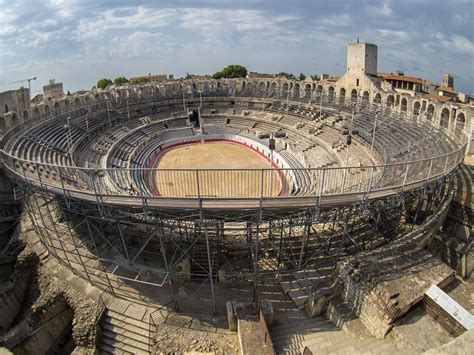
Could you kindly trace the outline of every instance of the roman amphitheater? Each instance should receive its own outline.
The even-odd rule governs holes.
[[[372,74],[374,63],[349,59],[347,74],[337,80],[299,81],[276,78],[196,79],[98,89],[36,104],[24,113],[11,113],[3,117],[4,133],[1,143],[3,207],[0,267],[2,282],[0,304],[0,345],[16,353],[205,353],[228,354],[405,353],[468,351],[473,341],[474,288],[469,278],[472,268],[471,233],[472,222],[471,193],[472,168],[462,163],[469,156],[473,111],[469,104],[455,103],[394,90]],[[358,44],[349,51],[363,51],[371,57],[373,45]]]

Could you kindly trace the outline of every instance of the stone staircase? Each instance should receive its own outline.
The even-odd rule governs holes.
[[[209,274],[208,245],[207,247],[206,240],[205,230],[207,227],[207,234],[209,245],[209,250],[211,257],[211,262],[214,267],[213,268],[212,273],[214,280],[217,280],[217,270],[218,260],[219,226],[211,221],[207,223],[205,227],[196,226],[195,235],[195,241],[192,248],[192,255],[191,268],[192,278],[199,280],[208,278]]]
[[[324,268],[303,270],[293,273],[290,277],[291,279],[287,281],[282,281],[280,284],[284,294],[288,295],[298,309],[301,310],[306,307],[310,294],[316,290],[324,290],[330,288],[334,269],[331,265]]]
[[[100,354],[149,354],[151,349],[152,335],[154,335],[155,329],[153,322],[150,326],[150,315],[154,316],[154,323],[158,324],[167,316],[167,312],[163,310],[156,313],[154,308],[128,302],[123,300],[107,297],[105,301],[106,307],[105,313],[101,320],[100,327],[102,332],[100,340],[99,351]]]
[[[277,354],[301,355],[306,347],[314,354],[416,354],[417,352],[412,348],[406,345],[397,344],[394,340],[389,338],[380,340],[370,336],[356,336],[339,329],[330,321],[323,317],[307,318],[305,314],[301,311],[294,311],[290,312],[284,312],[276,316],[274,323],[270,329],[271,336]]]

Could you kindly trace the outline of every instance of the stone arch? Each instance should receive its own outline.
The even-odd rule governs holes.
[[[431,121],[434,115],[435,111],[434,106],[433,104],[429,104],[427,108],[426,114],[426,118]]]
[[[87,107],[91,105],[91,100],[89,96],[85,96],[84,102],[85,100],[85,106]]]
[[[309,99],[311,95],[311,84],[307,83],[304,88],[304,97],[305,99]]]
[[[335,90],[333,86],[329,86],[328,91],[328,96],[329,102],[333,102],[335,97]]]
[[[259,82],[257,89],[257,96],[264,96],[265,92],[266,85],[265,82],[261,81],[263,82]]]
[[[382,101],[382,97],[380,93],[377,93],[374,97],[373,101],[375,104],[379,104],[380,105]]]
[[[339,92],[339,103],[342,104],[343,104],[345,100],[346,92],[345,88],[341,88]]]
[[[351,102],[356,102],[357,100],[357,96],[358,94],[356,89],[352,89],[351,92]]]
[[[465,116],[462,112],[458,114],[456,120],[455,129],[461,131],[464,129],[465,125]]]
[[[277,95],[278,91],[278,84],[276,82],[272,82],[270,88],[270,89],[271,94],[273,97]]]
[[[448,128],[449,126],[449,111],[447,108],[443,108],[442,112],[441,110],[440,122],[440,126],[444,128]]]
[[[27,110],[24,110],[23,115],[23,119],[24,121],[28,120],[29,116],[29,114]]]
[[[318,85],[316,89],[317,96],[320,96],[323,92],[323,87],[322,85]]]
[[[401,103],[401,108],[400,106],[401,112],[406,112],[407,110],[408,103],[406,98],[404,98],[406,97],[402,98]]]
[[[415,101],[413,107],[413,113],[416,117],[417,116],[420,114],[421,104],[419,101]]]
[[[19,119],[16,113],[13,112],[11,118],[11,127],[15,127],[15,126],[19,125]]]
[[[294,87],[293,88],[293,98],[297,99],[298,98],[300,97],[300,85],[299,83],[295,83]]]
[[[75,108],[79,108],[81,105],[79,97],[76,97],[74,100],[74,106]]]
[[[395,103],[394,97],[393,95],[389,95],[387,98],[386,102],[386,106],[392,108],[394,107],[394,101]]]
[[[69,112],[71,110],[70,105],[69,99],[68,101],[67,99],[65,100],[64,101],[65,112]]]
[[[6,120],[3,116],[0,116],[0,133],[4,133],[7,129]]]
[[[284,82],[282,86],[282,97],[287,97],[289,93],[289,86],[288,82]]]
[[[49,115],[50,113],[50,109],[49,105],[45,105],[44,110],[45,115]]]
[[[37,118],[40,117],[40,111],[38,107],[35,107],[33,111],[33,117]]]
[[[55,102],[53,106],[55,114],[58,115],[61,113],[60,106],[59,102]]]
[[[368,91],[364,91],[362,97],[362,101],[364,104],[368,104],[370,99],[369,93]]]

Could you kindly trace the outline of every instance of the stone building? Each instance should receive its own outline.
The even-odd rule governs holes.
[[[148,75],[133,77],[130,78],[130,82],[133,83],[137,83],[144,81],[152,83],[157,83],[162,82],[167,80],[171,80],[173,79],[173,75],[161,74],[156,74],[152,75],[150,72]]]
[[[43,87],[43,99],[56,99],[60,98],[64,96],[63,88],[63,84],[61,83],[57,83],[52,79],[51,79],[49,84],[44,86]]]
[[[22,88],[15,90],[11,90],[0,93],[0,134],[2,134],[11,127],[26,120],[30,117],[30,93],[28,88]]]

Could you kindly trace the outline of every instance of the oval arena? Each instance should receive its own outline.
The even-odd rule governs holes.
[[[296,82],[270,80],[230,79],[226,80],[182,80],[159,85],[139,85],[90,93],[75,106],[18,125],[4,135],[1,147],[2,157],[9,175],[17,184],[17,193],[28,194],[26,208],[47,251],[74,273],[108,295],[136,303],[183,312],[225,314],[228,300],[249,301],[284,294],[300,309],[315,313],[315,303],[337,289],[333,281],[354,255],[364,255],[368,261],[386,252],[396,258],[409,254],[433,236],[447,210],[451,196],[449,184],[468,148],[467,128],[471,122],[465,118],[440,124],[432,114],[394,109],[392,98],[360,92],[354,94],[333,87],[305,86]],[[357,294],[349,294],[351,302],[357,303]]]

